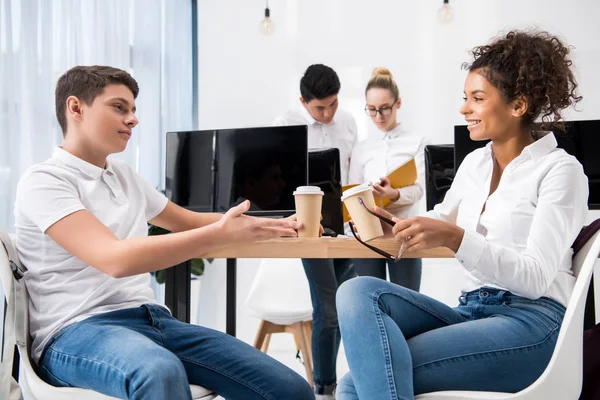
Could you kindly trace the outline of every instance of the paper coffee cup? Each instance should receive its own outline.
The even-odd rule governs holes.
[[[304,225],[298,231],[298,237],[311,238],[318,238],[319,236],[321,214],[322,200],[324,193],[318,186],[300,186],[293,193],[295,200],[296,214],[298,221]]]
[[[370,213],[359,203],[358,199],[361,198],[367,208],[373,211],[375,207],[375,204],[372,187],[367,184],[362,184],[353,187],[343,192],[341,199],[348,211],[361,239],[366,242],[384,235],[380,219]]]

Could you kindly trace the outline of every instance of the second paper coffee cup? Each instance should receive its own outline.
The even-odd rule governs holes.
[[[295,200],[296,214],[298,221],[304,225],[298,231],[298,237],[313,238],[319,237],[320,223],[321,216],[322,200],[324,193],[318,186],[300,186],[293,193]]]
[[[374,197],[372,191],[372,187],[366,184],[362,184],[351,188],[343,192],[341,199],[346,207],[351,218],[362,240],[366,242],[383,236],[383,230],[379,218],[371,214],[359,203],[358,199],[361,198],[367,208],[374,211],[375,205]]]

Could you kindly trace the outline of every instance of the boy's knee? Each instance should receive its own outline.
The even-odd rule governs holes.
[[[176,388],[183,390],[188,390],[189,384],[186,372],[184,367],[180,360],[174,355],[170,357],[162,355],[157,357],[155,362],[146,362],[133,372],[129,378],[132,386],[132,391],[141,391],[141,393],[168,393]]]
[[[321,329],[328,330],[336,330],[338,327],[338,318],[335,301],[331,301],[331,304],[322,304],[322,305],[318,313],[313,312],[313,324],[320,324]],[[318,322],[316,321],[318,318]]]

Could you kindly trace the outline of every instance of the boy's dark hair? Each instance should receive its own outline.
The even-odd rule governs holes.
[[[104,88],[111,84],[122,84],[129,88],[133,94],[135,99],[140,91],[137,82],[130,74],[123,70],[107,66],[96,66],[76,66],[67,71],[59,79],[55,91],[55,103],[56,115],[64,137],[67,132],[66,101],[69,96],[75,96],[85,103],[91,105],[96,97],[103,92]]]
[[[561,113],[562,110],[581,101],[582,97],[575,94],[578,85],[571,69],[572,62],[568,56],[570,49],[562,43],[560,39],[546,32],[533,30],[531,31],[512,31],[494,40],[490,44],[476,47],[471,51],[475,61],[471,64],[463,64],[463,68],[480,73],[495,87],[499,89],[506,101],[510,102],[522,96],[527,99],[528,107],[523,117],[523,125],[532,130],[537,119],[541,116],[541,125],[535,129],[548,130],[564,130]]]
[[[331,68],[321,64],[315,64],[308,67],[304,75],[300,81],[300,89],[301,95],[305,102],[309,102],[314,99],[323,99],[333,95],[338,95],[340,88],[340,83],[337,73]]]

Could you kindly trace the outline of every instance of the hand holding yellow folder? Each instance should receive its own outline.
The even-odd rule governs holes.
[[[391,187],[396,189],[412,185],[414,184],[417,178],[417,171],[414,158],[392,171],[388,176]],[[375,198],[376,203],[379,207],[384,208],[390,203],[390,200],[386,198]],[[343,207],[344,222],[346,222],[350,219],[346,207],[342,205]],[[342,187],[342,190],[344,191],[358,185],[356,184],[350,184]]]

